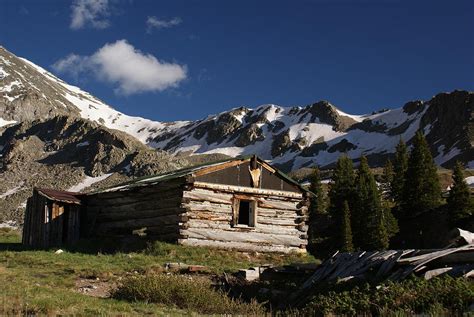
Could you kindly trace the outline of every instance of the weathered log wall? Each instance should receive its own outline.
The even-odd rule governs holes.
[[[181,207],[183,188],[185,185],[184,179],[178,179],[153,185],[112,192],[104,192],[87,196],[87,218],[89,231],[86,235],[93,236],[124,236],[136,234],[144,234],[148,237],[165,241],[177,241],[179,237],[179,224],[187,220],[184,214],[185,210]]]
[[[203,246],[263,252],[305,252],[307,241],[307,201],[300,193],[255,189],[244,187],[216,185],[196,182],[194,188],[184,191],[182,206],[185,210],[188,221],[181,227],[179,243],[184,245]],[[250,227],[235,225],[234,209],[233,205],[236,199],[256,200],[256,227]]]

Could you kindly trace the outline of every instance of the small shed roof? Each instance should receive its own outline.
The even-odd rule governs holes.
[[[74,204],[81,204],[81,199],[80,199],[83,194],[75,193],[77,192],[72,192],[57,190],[41,188],[36,188],[37,192],[41,195],[51,200]]]
[[[297,182],[284,173],[269,164],[262,159],[253,155],[249,155],[212,162],[185,168],[166,173],[155,175],[142,177],[123,183],[119,185],[97,191],[93,193],[116,191],[121,190],[126,190],[130,188],[148,185],[183,177],[192,176],[199,174],[204,174],[214,172],[216,167],[222,166],[224,167],[237,165],[248,161],[253,157],[263,166],[279,177],[283,179],[287,182],[299,188],[302,192],[310,192]]]

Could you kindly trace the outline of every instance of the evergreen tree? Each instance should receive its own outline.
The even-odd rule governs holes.
[[[392,185],[394,177],[394,173],[393,166],[391,162],[391,160],[387,160],[386,164],[383,171],[382,180],[382,184],[383,196],[390,200],[394,199],[393,198],[392,189]]]
[[[387,248],[389,239],[386,226],[382,202],[375,178],[369,167],[368,162],[366,157],[362,155],[358,171],[355,181],[355,190],[354,201],[352,209],[352,228],[354,240],[354,245],[358,248],[365,250],[378,250]]]
[[[464,178],[463,170],[463,166],[460,162],[456,162],[453,171],[453,184],[451,187],[447,201],[447,208],[450,215],[450,219],[453,225],[459,222],[459,220],[464,219],[474,214],[474,204],[473,200],[470,195],[470,191],[468,186]]]
[[[391,184],[391,196],[395,203],[396,207],[400,206],[402,202],[403,192],[405,181],[406,172],[408,167],[408,153],[407,148],[405,143],[400,139],[399,143],[397,144],[396,149],[395,157],[393,167],[394,173]]]
[[[353,243],[352,238],[351,219],[350,214],[349,205],[347,201],[344,201],[343,204],[342,215],[341,238],[342,243],[341,246],[341,251],[346,252],[350,252],[354,251]]]
[[[318,235],[315,228],[317,220],[317,215],[322,215],[325,211],[324,194],[321,182],[320,171],[316,166],[310,176],[310,186],[309,190],[315,195],[311,195],[310,202],[309,215],[308,242],[308,251],[314,255],[316,251],[315,245],[317,241]]]
[[[342,228],[344,220],[343,213],[344,205],[344,201],[347,201],[350,208],[354,190],[354,176],[352,160],[347,155],[343,155],[338,160],[333,174],[329,192],[329,205],[328,210],[332,218],[335,227],[333,232],[340,232],[340,228]],[[334,238],[336,239],[335,244],[336,249],[340,249],[343,244],[343,240],[340,235],[337,234]]]
[[[310,185],[309,190],[316,195],[311,197],[310,214],[321,214],[325,212],[324,192],[322,187],[321,180],[320,171],[318,167],[315,167],[310,177]]]
[[[405,186],[403,186],[403,193],[401,203],[402,214],[406,216],[422,213],[438,207],[441,202],[441,189],[437,173],[437,167],[434,162],[426,140],[422,133],[418,131],[415,136],[412,150],[409,157],[408,166],[405,177]]]

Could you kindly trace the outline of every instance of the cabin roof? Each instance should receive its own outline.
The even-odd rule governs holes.
[[[81,204],[81,200],[80,197],[84,194],[80,194],[76,192],[72,192],[57,190],[41,188],[36,188],[36,191],[41,195],[53,201],[57,201],[74,204]]]
[[[183,177],[194,176],[197,172],[201,175],[215,171],[214,167],[221,165],[232,164],[231,166],[237,165],[249,161],[254,155],[250,155],[248,156],[244,156],[206,163],[185,168],[162,174],[141,177],[115,186],[99,190],[91,193],[92,194],[103,192],[108,192],[112,191],[125,190],[130,188],[143,186],[162,182]],[[310,192],[303,187],[297,182],[287,175],[269,164],[262,159],[255,156],[255,157],[259,163],[287,182],[297,187],[303,192]]]

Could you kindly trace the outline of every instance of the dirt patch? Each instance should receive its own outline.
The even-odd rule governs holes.
[[[81,278],[76,281],[75,286],[75,291],[89,296],[101,298],[107,298],[111,296],[111,292],[117,287],[116,283],[112,281],[105,281],[98,279],[87,279]]]

